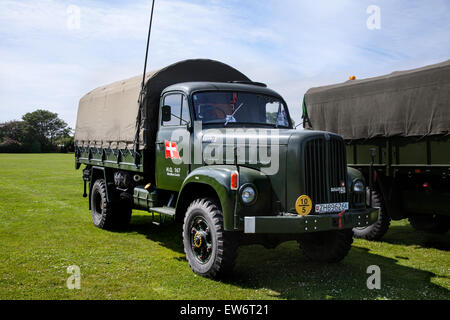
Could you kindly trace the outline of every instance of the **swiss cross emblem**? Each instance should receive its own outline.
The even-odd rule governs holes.
[[[180,158],[177,145],[175,142],[165,141],[165,151],[166,159],[180,159]]]

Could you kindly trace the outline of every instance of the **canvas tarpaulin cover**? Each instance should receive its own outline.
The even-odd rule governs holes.
[[[333,132],[339,134],[346,140],[371,139],[369,138],[400,136],[406,137],[449,134],[450,130],[450,60],[440,63],[413,70],[397,72],[384,76],[361,80],[348,81],[344,83],[310,89],[305,95],[303,112],[305,128]]]
[[[140,107],[138,103],[143,76],[138,76],[95,89],[83,97],[79,104],[75,134],[75,143],[79,146],[85,146],[109,148],[133,149],[137,143],[140,150],[152,147],[156,136],[159,106],[161,92],[168,86],[178,83],[196,81],[226,82],[231,81],[251,81],[246,76],[237,70],[227,65],[217,61],[202,59],[197,59],[178,62],[160,70],[148,73],[146,77],[143,103]]]

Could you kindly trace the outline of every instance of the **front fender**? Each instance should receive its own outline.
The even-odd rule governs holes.
[[[235,229],[243,230],[244,226],[244,220],[245,216],[269,216],[274,214],[273,204],[275,201],[274,194],[270,178],[257,170],[246,167],[240,167],[240,188],[250,184],[256,189],[257,197],[255,202],[250,205],[246,205],[241,201],[239,196],[236,207],[235,218]]]
[[[353,184],[355,180],[361,180],[366,186],[365,180],[363,175],[359,170],[352,168],[348,167],[347,183],[349,199],[348,197],[350,203],[351,201],[350,207],[358,206],[359,207],[365,207],[366,205],[366,194],[364,191],[363,195],[359,195],[353,192]]]
[[[201,184],[211,187],[215,192],[220,202],[223,214],[224,224],[225,230],[233,230],[233,218],[235,207],[236,191],[231,190],[230,186],[231,180],[231,174],[236,170],[236,166],[205,166],[194,170],[188,175],[182,184],[177,202],[177,211],[187,190],[190,189],[196,185]],[[198,193],[198,197],[202,197],[202,195]]]
[[[359,170],[349,167],[347,169],[348,171],[347,180],[348,178],[347,185],[351,192],[351,188],[353,184],[353,181],[357,179],[362,180],[366,186],[366,183],[363,175]]]
[[[196,169],[187,176],[182,185],[177,202],[177,211],[182,202],[185,194],[200,184],[209,186],[214,190],[220,202],[223,214],[224,224],[225,230],[230,231],[243,228],[244,214],[256,215],[267,214],[271,209],[271,192],[270,182],[268,178],[257,170],[239,166],[239,170],[234,166],[223,166],[207,166]],[[252,184],[256,187],[258,195],[257,201],[250,207],[244,206],[238,199],[239,190],[231,190],[231,176],[234,171],[239,171],[239,187],[248,184]],[[200,193],[197,197],[202,197]]]

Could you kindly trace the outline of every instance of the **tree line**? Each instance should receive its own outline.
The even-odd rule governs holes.
[[[68,125],[65,121],[59,118],[57,113],[53,113],[49,111],[40,109],[33,112],[27,113],[22,117],[22,120],[17,120],[0,123],[0,153],[30,153],[63,152],[72,152],[74,149],[74,139],[72,134],[73,130]]]

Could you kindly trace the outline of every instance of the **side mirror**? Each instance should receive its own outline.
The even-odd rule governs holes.
[[[162,107],[162,121],[165,122],[170,122],[171,120],[171,107],[166,105]]]

